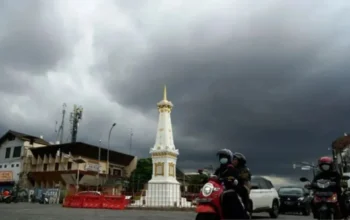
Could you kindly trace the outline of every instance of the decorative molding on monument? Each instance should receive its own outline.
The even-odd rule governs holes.
[[[168,164],[168,168],[169,166],[168,170],[169,176],[175,177],[175,164],[171,162],[169,163]]]
[[[152,158],[155,157],[168,157],[177,158],[177,156],[178,154],[171,152],[153,152],[152,154]]]
[[[156,162],[158,163],[154,163],[154,176],[164,176],[164,162]]]
[[[158,109],[160,113],[166,112],[171,113],[171,108],[170,108],[167,106],[159,106]]]

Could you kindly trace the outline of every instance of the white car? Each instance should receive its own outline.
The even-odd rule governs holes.
[[[268,212],[271,218],[277,218],[279,213],[279,204],[280,206],[279,196],[277,191],[269,180],[263,177],[257,176],[252,176],[251,182],[251,186],[250,197],[251,202],[250,206],[253,213]]]

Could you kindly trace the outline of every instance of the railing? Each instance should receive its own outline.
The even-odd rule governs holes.
[[[188,208],[195,207],[196,203],[196,199],[203,185],[204,184],[188,184],[184,186],[177,183],[148,183],[145,189],[138,192],[126,192],[122,193],[129,199],[129,207],[161,207],[168,208],[172,207],[177,208]]]

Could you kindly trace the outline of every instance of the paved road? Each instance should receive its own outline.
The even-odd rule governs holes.
[[[195,212],[165,211],[157,211],[135,210],[129,210],[121,211],[101,209],[83,209],[63,208],[57,205],[45,205],[28,203],[8,204],[0,203],[0,219],[9,220],[108,220],[159,220],[195,220]],[[313,218],[309,217],[287,215],[282,215],[277,219],[293,219],[310,220]],[[268,216],[263,214],[255,214],[255,219],[268,219]]]

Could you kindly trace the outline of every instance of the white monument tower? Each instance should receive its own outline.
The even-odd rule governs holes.
[[[167,90],[164,86],[163,100],[157,103],[159,114],[159,118],[155,145],[149,150],[152,157],[153,169],[152,179],[148,183],[148,188],[146,192],[146,206],[180,206],[182,199],[181,200],[180,183],[176,179],[176,164],[179,153],[178,149],[175,148],[173,137],[172,125],[170,116],[173,105],[170,101],[167,100]]]

